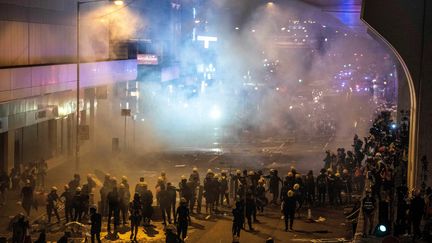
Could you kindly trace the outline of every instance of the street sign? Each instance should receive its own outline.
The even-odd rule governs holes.
[[[129,109],[121,109],[121,116],[131,116],[131,110]]]
[[[80,125],[79,128],[79,134],[80,140],[89,140],[90,138],[90,136],[89,125]]]

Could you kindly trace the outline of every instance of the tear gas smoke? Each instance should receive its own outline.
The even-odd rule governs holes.
[[[211,42],[208,50],[203,47],[202,42],[185,40],[177,49],[182,67],[180,80],[168,83],[155,82],[150,79],[137,80],[138,84],[131,82],[126,85],[136,85],[139,94],[133,102],[121,98],[108,101],[101,101],[97,112],[100,134],[99,140],[104,140],[104,147],[109,145],[112,137],[122,137],[123,118],[119,117],[120,103],[124,108],[127,104],[137,116],[132,130],[132,120],[128,120],[128,144],[132,143],[133,132],[141,152],[164,149],[173,149],[181,147],[210,148],[218,147],[222,144],[242,141],[251,142],[247,134],[253,134],[254,139],[281,138],[294,137],[298,140],[318,136],[342,138],[350,143],[353,133],[363,134],[376,108],[383,102],[395,103],[394,95],[389,98],[389,93],[394,93],[394,81],[387,75],[395,72],[394,62],[386,50],[364,32],[351,29],[330,15],[309,5],[295,1],[276,2],[270,5],[257,1],[229,1],[213,0],[197,9],[196,29],[198,34],[218,37],[218,42]],[[108,34],[106,29],[95,26],[103,31],[85,30],[93,41],[86,48],[88,53],[98,53],[97,48],[103,48],[106,56],[107,43],[100,44],[97,37],[105,38],[107,34],[119,39],[142,37],[149,33],[146,27],[151,26],[151,20],[128,8],[120,10]],[[156,40],[170,40],[169,31],[151,32]],[[126,88],[121,84],[114,87],[111,94]],[[383,79],[389,84],[385,87],[382,83]],[[109,25],[102,21],[96,25]],[[183,67],[194,72],[189,74]]]
[[[194,70],[211,65],[215,67],[215,73],[203,72],[193,77],[193,85],[183,80],[168,84],[146,84],[146,80],[141,80],[142,104],[150,102],[152,108],[146,111],[151,127],[163,143],[169,146],[209,146],[213,140],[240,141],[244,131],[254,133],[257,138],[294,136],[298,139],[317,135],[351,137],[355,133],[364,133],[369,124],[370,119],[384,95],[377,89],[373,92],[370,81],[364,79],[380,78],[385,79],[386,75],[394,71],[394,64],[385,50],[364,31],[358,32],[342,24],[332,16],[309,5],[294,1],[269,5],[243,1],[208,1],[198,12],[196,22],[205,23],[201,35],[218,36],[218,42],[211,43],[208,50],[202,47],[202,43],[185,42],[180,48],[182,61],[187,63]],[[217,116],[221,119],[214,119],[213,107],[218,107]],[[219,128],[218,134],[214,134],[213,128]],[[208,73],[214,76],[208,78]]]

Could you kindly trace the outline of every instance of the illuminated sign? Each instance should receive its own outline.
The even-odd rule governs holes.
[[[209,47],[210,42],[217,42],[218,38],[217,37],[207,36],[197,36],[197,40],[199,41],[203,41],[204,43],[204,48],[208,49]]]
[[[137,56],[137,60],[138,64],[145,65],[157,65],[159,64],[158,60],[158,56],[157,55],[149,54],[138,54]]]

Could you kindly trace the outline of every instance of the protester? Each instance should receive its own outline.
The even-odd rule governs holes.
[[[77,187],[76,189],[75,187],[75,193],[72,200],[72,206],[74,213],[73,221],[81,221],[84,210],[84,206],[83,196],[81,193],[81,187]]]
[[[129,203],[129,210],[131,225],[131,232],[130,239],[135,241],[137,240],[138,228],[140,224],[142,217],[141,215],[143,214],[141,209],[142,209],[140,200],[140,196],[137,192],[134,195],[133,201]]]
[[[144,183],[143,186],[143,191],[141,197],[140,195],[140,199],[142,204],[142,218],[145,226],[149,225],[151,221],[151,219],[153,212],[153,206],[152,208],[153,200],[153,195],[151,191],[147,189],[147,184]]]
[[[180,202],[180,206],[177,208],[175,218],[176,218],[177,226],[177,234],[179,238],[183,241],[184,241],[187,236],[187,232],[188,226],[191,222],[190,214],[188,206],[186,199],[182,198],[181,198]]]
[[[18,214],[15,218],[12,224],[12,242],[15,243],[24,243],[26,238],[29,234],[30,225],[28,219],[22,214]]]
[[[68,185],[69,187],[69,189],[74,196],[75,193],[77,188],[80,187],[80,175],[78,174],[74,174],[74,176],[73,180],[70,181]]]
[[[424,213],[425,207],[425,202],[423,198],[421,196],[420,190],[415,190],[413,193],[414,197],[411,199],[410,206],[410,218],[412,223],[413,231],[414,234],[413,237],[415,239],[421,238],[421,233],[420,226],[421,220],[425,212]]]
[[[312,170],[310,170],[307,175],[305,181],[305,187],[306,197],[306,201],[309,207],[313,206],[315,202],[315,187],[316,187],[314,175]]]
[[[8,188],[9,190],[10,183],[10,179],[6,172],[1,168],[0,169],[0,206],[4,205],[6,201],[6,195]]]
[[[230,205],[228,182],[227,173],[226,171],[222,171],[221,176],[219,180],[219,189],[220,201],[220,205],[223,206],[224,204],[224,200],[226,200],[226,202],[227,206],[231,206]]]
[[[246,217],[249,228],[250,231],[254,231],[254,229],[252,225],[252,216],[253,218],[255,211],[256,213],[256,204],[252,193],[253,193],[251,189],[245,189],[247,190],[246,194],[245,205],[245,217]]]
[[[21,193],[21,202],[22,206],[25,211],[27,216],[29,217],[31,212],[31,208],[34,204],[34,188],[31,184],[30,180],[27,179],[25,184],[23,188],[22,186]]]
[[[128,218],[128,212],[129,204],[131,196],[130,195],[129,189],[130,188],[126,187],[122,182],[118,191],[119,197],[119,213],[121,214],[122,224],[124,225],[128,224],[127,223],[126,219]]]
[[[198,194],[197,190],[199,190],[200,184],[200,177],[198,171],[198,170],[195,166],[189,178],[189,182],[190,188],[192,192],[192,197],[190,201],[190,207],[189,205],[190,211],[190,213],[193,213],[193,210],[197,201],[197,198]]]
[[[232,230],[233,238],[237,237],[238,238],[240,237],[240,233],[244,223],[244,209],[241,202],[239,201],[236,202],[236,207],[232,210],[233,218]]]
[[[279,197],[279,186],[282,182],[282,181],[278,175],[278,171],[274,169],[271,169],[270,171],[270,175],[266,178],[269,178],[269,190],[272,195],[272,198],[271,203],[276,205],[277,204],[277,200]]]
[[[369,227],[368,235],[369,233],[369,235],[373,233],[374,225],[374,215],[376,207],[376,201],[374,197],[372,197],[370,189],[366,189],[366,194],[362,201],[362,209],[364,218],[363,231],[363,237],[367,237],[367,230]]]
[[[114,238],[118,238],[118,227],[120,220],[119,210],[120,204],[120,199],[117,187],[117,183],[115,179],[113,178],[112,182],[113,188],[112,186],[112,191],[108,193],[107,197],[108,201],[108,217],[107,228],[108,234],[113,236]],[[114,230],[112,233],[111,228],[111,221],[113,217],[113,225]]]
[[[46,234],[45,230],[42,230],[39,235],[38,239],[35,241],[33,242],[36,243],[44,243],[48,242],[46,240]]]
[[[285,231],[288,231],[288,219],[289,221],[289,229],[292,230],[293,230],[293,226],[295,213],[296,209],[296,199],[294,195],[294,191],[290,190],[287,193],[287,195],[283,197],[283,200],[281,208],[282,208],[282,212],[284,216],[285,227]]]
[[[52,212],[57,218],[58,223],[60,223],[60,218],[58,212],[58,205],[59,197],[57,193],[57,189],[56,187],[52,187],[51,191],[48,195],[47,198],[47,202],[46,209],[48,217],[48,221],[50,224],[51,220]]]
[[[168,220],[168,224],[171,224],[171,209],[169,193],[166,189],[165,186],[165,184],[161,184],[160,186],[160,190],[157,194],[157,197],[160,204],[160,208],[164,225],[166,226]]]
[[[90,231],[91,235],[91,242],[94,243],[95,241],[95,240],[99,243],[101,242],[100,235],[102,227],[102,216],[99,212],[98,214],[97,211],[95,207],[91,207],[90,210],[90,217],[91,227]]]
[[[63,203],[64,201],[64,210],[66,222],[67,224],[69,221],[69,220],[74,218],[73,215],[73,196],[69,189],[69,186],[67,185],[64,186],[64,191],[60,196],[61,199],[64,198]]]

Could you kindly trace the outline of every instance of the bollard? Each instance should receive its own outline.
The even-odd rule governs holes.
[[[308,212],[307,218],[308,220],[312,220],[312,213],[310,208],[309,207],[307,214]]]

